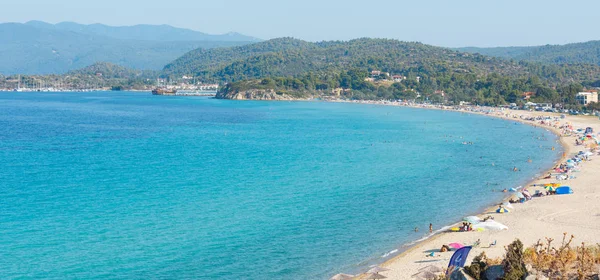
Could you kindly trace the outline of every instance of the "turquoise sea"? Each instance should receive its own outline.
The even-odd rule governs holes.
[[[438,229],[500,200],[504,194],[492,191],[520,185],[552,165],[561,152],[555,136],[542,129],[488,117],[451,112],[368,105],[315,102],[275,102],[229,101],[195,97],[171,97],[129,92],[61,93],[11,93],[0,93],[0,279],[326,279],[339,272],[354,273],[373,263],[381,262],[386,253],[422,237],[430,222]],[[512,172],[514,165],[523,171]],[[423,229],[415,234],[414,227]]]

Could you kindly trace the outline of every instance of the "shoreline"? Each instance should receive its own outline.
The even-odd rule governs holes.
[[[440,264],[444,269],[451,254],[447,253],[440,253],[445,258],[427,259],[425,252],[418,253],[424,249],[431,252],[447,243],[449,238],[459,239],[469,235],[473,239],[472,235],[482,236],[489,235],[476,232],[456,232],[442,231],[435,234],[435,230],[433,235],[424,237],[425,239],[410,245],[400,253],[378,264],[391,270],[380,273],[391,279],[406,279],[418,272],[418,269],[432,264]],[[550,116],[557,117],[561,114],[553,113],[523,111],[485,107],[476,107],[479,111],[473,111],[472,107],[441,107],[402,103],[364,101],[356,102],[343,101],[327,101],[331,102],[353,103],[388,106],[395,106],[420,109],[441,110],[473,114],[497,118],[509,121],[517,121],[523,124],[545,129],[557,136],[557,141],[563,149],[563,155],[554,161],[554,165],[563,162],[574,154],[576,147],[566,141],[567,137],[562,135],[562,131],[556,127],[540,124],[535,121],[512,117],[518,115],[532,117]],[[474,248],[468,258],[467,264],[482,251],[492,258],[501,257],[504,253],[503,247],[517,238],[521,239],[526,247],[532,245],[531,239],[511,231],[512,227],[509,226],[509,230],[498,233],[503,235],[512,237],[509,242],[498,243],[494,248]],[[561,125],[567,120],[578,119],[580,127],[585,124],[583,128],[590,126],[597,130],[599,129],[597,117],[577,116],[569,116],[561,121]],[[486,207],[480,212],[474,211],[475,216],[491,215],[495,217],[503,214],[495,214],[498,203]],[[533,189],[532,185],[546,180],[537,177],[527,181],[523,188]],[[560,241],[559,237],[565,230],[555,229],[550,236]],[[534,200],[543,200],[551,198],[556,201],[557,196],[534,198]],[[536,240],[549,236],[543,234],[532,238]],[[505,215],[511,215],[518,220],[523,220],[513,216],[521,214],[513,212]],[[551,168],[542,174],[552,173],[555,169]],[[356,279],[364,279],[365,274],[359,274]],[[592,239],[584,240],[576,239],[575,242],[592,241]],[[514,204],[516,211],[520,208],[521,204]],[[533,205],[531,201],[526,204],[529,209]],[[501,201],[509,201],[509,195]],[[442,228],[454,226],[458,223],[454,223]],[[568,196],[558,196],[558,200]],[[552,181],[553,179],[546,179]]]
[[[413,105],[409,105],[387,104],[378,102],[362,101],[355,102],[341,101],[328,101],[336,103],[352,103],[383,106],[390,106],[443,111],[447,111],[477,115],[502,119],[506,121],[517,121],[520,123],[547,130],[556,135],[558,142],[564,151],[562,156],[553,161],[553,166],[566,160],[569,148],[561,135],[561,132],[557,128],[544,126],[524,120],[489,114],[464,110],[459,110],[448,108],[425,107]],[[399,249],[405,246],[407,248],[389,259],[378,264],[379,266],[387,268],[407,255],[415,251],[418,247],[435,241],[444,235],[450,233],[448,229],[455,226],[459,226],[460,222],[456,222],[443,226],[431,234],[414,241],[407,243],[411,245],[403,245]],[[499,201],[489,206],[484,206],[481,211],[477,210],[472,211],[472,216],[480,216],[495,211],[498,204],[509,200],[510,196],[506,196]],[[526,180],[523,186],[531,185],[540,178]],[[364,279],[365,273],[357,275],[357,279]],[[495,110],[497,108],[488,107],[480,107],[486,109]],[[522,113],[527,111],[523,111],[509,110],[513,113],[521,112]],[[554,170],[554,169],[544,170],[544,174]]]

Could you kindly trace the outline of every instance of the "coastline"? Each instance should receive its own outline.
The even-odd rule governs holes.
[[[532,215],[542,212],[548,208],[548,204],[555,208],[560,204],[561,200],[575,197],[575,201],[569,204],[573,209],[568,209],[563,213],[570,213],[574,211],[585,212],[588,207],[577,202],[577,195],[539,197],[525,204],[516,204],[513,212],[506,214],[498,214],[494,212],[498,204],[491,205],[475,216],[493,216],[496,220],[509,226],[509,230],[498,232],[457,232],[441,231],[414,243],[397,255],[379,265],[390,270],[380,273],[390,279],[407,279],[422,268],[432,264],[445,268],[453,252],[437,253],[440,246],[453,242],[461,242],[468,245],[473,243],[477,240],[481,240],[482,247],[474,248],[467,259],[467,263],[482,252],[486,253],[488,257],[495,258],[502,257],[504,253],[504,246],[518,238],[527,246],[533,245],[536,241],[545,237],[550,237],[556,240],[561,240],[563,233],[575,234],[575,242],[598,243],[598,239],[593,234],[600,231],[600,226],[594,227],[569,226],[565,227],[563,222],[556,222],[556,216],[561,217],[562,212],[557,212],[535,217],[534,220],[551,225],[539,228],[528,222]],[[548,116],[557,117],[561,114],[540,112],[519,111],[506,109],[502,110],[488,107],[478,107],[477,112],[470,107],[442,107],[384,102],[375,102],[364,101],[352,103],[362,103],[376,105],[397,106],[422,109],[443,110],[494,117],[510,121],[517,121],[521,123],[548,130],[558,137],[558,143],[562,146],[563,154],[556,163],[563,162],[577,151],[586,149],[581,146],[577,147],[573,144],[574,138],[563,136],[559,128],[540,124],[536,122],[514,117],[518,115],[531,117]],[[575,116],[568,116],[559,123],[572,122],[575,129],[580,128],[593,127],[597,132],[600,128],[600,122],[597,117]],[[600,181],[600,175],[588,174],[582,179],[579,172],[577,178],[571,181],[567,181],[569,186],[575,186],[575,193],[584,196],[597,192],[599,187],[591,186],[582,192],[578,184],[571,184],[577,181]],[[551,179],[532,178],[524,186],[533,191],[543,189],[539,187],[529,187],[535,184],[542,184],[556,181]],[[589,161],[582,165],[587,166],[590,162],[600,168],[600,162]],[[486,246],[496,240],[498,245],[492,246]],[[426,257],[432,251],[437,257]],[[582,219],[582,224],[591,224],[587,220]],[[543,219],[551,214],[550,222]],[[364,275],[358,275],[357,279],[364,279]],[[572,138],[572,142],[567,142],[567,138]],[[332,102],[348,102],[346,101],[328,101]],[[589,172],[590,167],[584,169]],[[469,239],[470,243],[463,240]],[[554,171],[550,169],[546,173]],[[567,228],[573,228],[570,232]]]
[[[575,193],[580,195],[562,195],[537,198],[524,204],[514,204],[515,210],[508,214],[495,214],[497,204],[491,205],[475,216],[492,216],[498,221],[509,226],[509,230],[498,232],[455,232],[445,231],[435,232],[421,240],[409,245],[398,254],[383,262],[378,265],[390,270],[380,273],[390,279],[408,279],[422,268],[431,265],[435,265],[445,268],[453,252],[438,253],[441,246],[453,242],[462,242],[467,245],[473,244],[475,240],[481,240],[482,247],[472,249],[467,260],[468,265],[475,256],[485,252],[488,257],[495,258],[503,257],[504,247],[516,239],[520,239],[526,247],[532,245],[540,239],[547,237],[561,240],[564,232],[575,235],[575,246],[581,242],[596,244],[599,240],[595,237],[594,232],[600,232],[600,226],[592,227],[568,225],[561,221],[557,222],[557,216],[575,211],[586,212],[587,207],[577,201],[578,196],[589,196],[600,191],[598,187],[592,185],[582,190],[575,182],[580,181],[600,181],[600,174],[596,175],[592,172],[581,178],[581,172],[577,173],[577,178],[567,181],[563,185],[575,186]],[[425,105],[392,102],[364,101],[355,102],[338,100],[328,102],[356,103],[386,106],[396,106],[421,109],[442,110],[473,114],[503,119],[545,129],[551,132],[557,136],[557,141],[563,149],[563,155],[554,162],[555,164],[563,162],[581,150],[585,150],[585,146],[575,146],[573,136],[563,136],[561,131],[558,127],[566,122],[573,124],[574,129],[589,127],[593,127],[597,133],[600,129],[600,120],[594,116],[568,116],[556,127],[528,120],[522,117],[540,117],[544,116],[559,117],[557,113],[534,112],[486,107],[456,107]],[[542,187],[533,187],[534,184],[543,184],[557,181],[553,179],[531,178],[523,186],[531,191],[542,190]],[[549,205],[555,208],[559,206],[562,199],[570,200],[569,207],[576,208],[557,212],[544,214]],[[580,223],[587,225],[594,224],[595,220],[600,223],[600,213],[595,217],[589,216],[585,219],[581,219]],[[540,223],[552,224],[551,226],[537,227],[528,222],[532,214],[539,216],[532,218]],[[594,167],[587,167],[591,162],[600,169],[600,162],[588,161],[583,164],[588,172]],[[366,274],[358,274],[355,279],[365,279]],[[425,256],[432,252],[436,254],[434,258]],[[492,246],[486,246],[496,240],[498,245]],[[461,240],[466,238],[473,240],[469,243]],[[507,196],[501,201],[509,201]],[[443,228],[447,228],[458,224],[452,224]],[[549,169],[545,174],[555,170]],[[573,140],[568,143],[567,138]],[[595,198],[600,198],[596,193]],[[599,212],[600,207],[595,207]]]
[[[578,172],[576,180],[558,181],[564,186],[571,186],[576,194],[568,195],[556,195],[537,198],[523,204],[513,204],[516,209],[507,214],[495,214],[499,202],[508,201],[509,196],[485,208],[473,209],[473,216],[485,217],[492,216],[497,221],[509,227],[509,230],[498,232],[489,231],[481,232],[451,232],[446,230],[461,223],[444,224],[442,228],[434,228],[434,233],[389,250],[376,265],[390,270],[379,273],[389,279],[409,279],[422,268],[432,265],[445,269],[454,251],[439,253],[440,246],[458,242],[468,246],[480,240],[481,246],[472,249],[465,263],[470,264],[473,258],[484,252],[491,259],[502,258],[505,252],[504,247],[519,238],[526,247],[533,246],[537,241],[549,237],[560,243],[563,237],[563,233],[574,234],[575,238],[573,245],[600,243],[597,234],[600,230],[600,208],[594,201],[600,199],[600,183],[594,186],[594,182],[600,182],[600,174],[594,174],[592,169],[600,169],[600,157],[592,157],[593,161],[584,161],[582,171],[586,172],[585,176],[581,176],[582,172]],[[380,106],[392,106],[431,110],[438,110],[472,114],[502,119],[506,121],[519,123],[547,130],[557,136],[557,143],[563,148],[563,155],[555,159],[553,167],[569,158],[577,152],[585,150],[585,146],[574,146],[574,136],[564,136],[558,127],[569,121],[575,129],[593,127],[596,132],[600,132],[600,121],[597,116],[566,116],[557,127],[542,124],[522,118],[530,118],[550,116],[560,118],[561,114],[557,113],[503,109],[490,107],[468,106],[445,106],[383,101],[352,101],[335,99],[325,100],[293,100],[293,101],[312,102],[353,103]],[[537,190],[543,191],[543,187],[533,187],[532,184],[556,183],[554,179],[539,179],[540,175],[555,171],[551,168],[544,173],[533,175],[538,177],[523,180],[523,186],[533,193]],[[353,279],[368,279],[364,267],[361,274],[356,275]],[[426,256],[433,252],[434,258]],[[492,247],[487,245],[492,243],[498,243]],[[580,203],[583,197],[586,203]]]

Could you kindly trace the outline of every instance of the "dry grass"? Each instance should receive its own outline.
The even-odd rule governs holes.
[[[552,244],[554,240],[550,238],[545,238],[545,242],[539,241],[534,245],[526,249],[524,255],[525,263],[530,264],[536,270],[543,273],[552,279],[572,279],[573,276],[579,279],[586,279],[594,274],[595,266],[600,263],[600,244],[592,247],[587,247],[583,242],[581,246],[573,248],[571,245],[575,237],[571,234],[570,238],[565,232],[560,246],[556,247]]]

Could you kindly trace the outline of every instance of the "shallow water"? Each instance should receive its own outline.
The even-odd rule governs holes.
[[[325,279],[338,272],[355,272],[371,262],[378,262],[385,253],[422,237],[431,221],[436,229],[458,220],[502,198],[502,193],[492,191],[517,186],[551,166],[561,152],[556,137],[545,130],[494,118],[449,112],[393,107],[335,103],[226,101],[206,98],[154,96],[147,93],[100,92],[96,93],[0,93],[0,269],[1,278],[99,278]],[[523,171],[512,172],[514,165]]]

